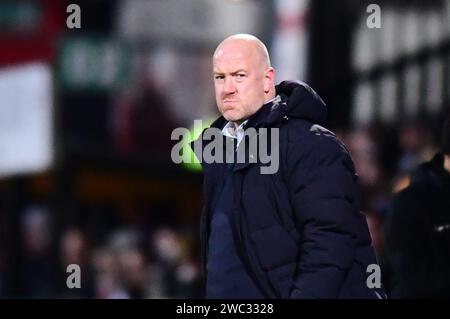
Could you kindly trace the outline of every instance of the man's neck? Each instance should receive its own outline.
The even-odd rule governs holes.
[[[245,123],[246,119],[244,119],[239,121],[233,122],[231,122],[234,126],[236,130],[244,121]]]
[[[450,155],[448,155],[444,154],[444,168],[450,175]]]

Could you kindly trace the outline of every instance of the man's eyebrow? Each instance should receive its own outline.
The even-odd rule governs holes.
[[[229,73],[232,75],[236,75],[234,74],[240,73],[242,72],[247,73],[247,71],[243,69],[240,69],[236,71]],[[225,73],[217,71],[213,71],[213,74],[216,75],[224,75]]]
[[[231,73],[233,75],[237,74],[238,73],[242,73],[242,72],[246,73],[246,70],[242,69],[240,69],[236,71]]]

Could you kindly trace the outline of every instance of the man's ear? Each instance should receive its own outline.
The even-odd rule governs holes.
[[[264,92],[267,94],[274,85],[275,75],[275,69],[272,67],[270,67],[266,69],[264,76]]]

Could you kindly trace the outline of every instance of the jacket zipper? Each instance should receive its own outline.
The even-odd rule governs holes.
[[[242,262],[245,268],[248,272],[255,284],[266,298],[273,298],[274,296],[268,287],[264,287],[265,278],[258,278],[258,274],[248,258],[248,253],[245,240],[243,238],[242,230],[243,224],[241,221],[241,217],[245,217],[239,214],[239,210],[235,207],[238,207],[241,200],[241,189],[240,185],[235,184],[241,184],[235,182],[234,173],[233,175],[233,180],[234,186],[239,186],[238,188],[234,187],[235,190],[237,190],[238,197],[234,202],[233,212],[235,217],[236,229],[238,237],[237,240],[239,249],[241,253]]]

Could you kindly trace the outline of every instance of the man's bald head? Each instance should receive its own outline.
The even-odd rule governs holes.
[[[270,65],[269,55],[265,46],[259,39],[254,36],[246,34],[238,34],[229,37],[222,41],[218,46],[213,56],[213,69],[216,99],[219,110],[228,121],[239,123],[247,119],[253,114],[266,102],[275,97],[275,88],[274,83],[275,71]]]
[[[254,56],[263,68],[267,68],[271,66],[269,54],[267,49],[263,42],[255,36],[248,34],[236,34],[226,38],[219,44],[214,53],[213,59],[219,58],[225,54],[228,50],[236,52],[236,50],[245,50]]]

